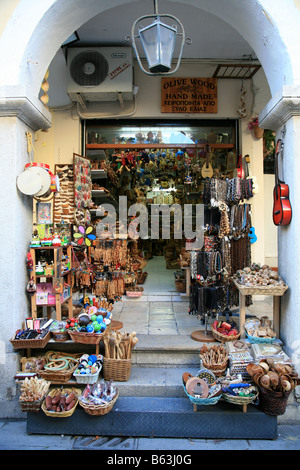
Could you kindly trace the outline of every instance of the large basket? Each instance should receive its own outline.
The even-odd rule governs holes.
[[[241,333],[238,333],[238,334],[234,336],[230,336],[219,333],[211,324],[211,328],[212,334],[216,340],[217,340],[221,342],[228,342],[235,341],[240,338]]]
[[[269,415],[276,416],[284,414],[286,409],[288,398],[291,392],[292,391],[284,392],[277,392],[265,389],[262,387],[258,386],[259,392],[259,406],[258,404],[259,409]]]
[[[35,349],[33,348],[43,349],[51,338],[51,334],[49,331],[45,336],[44,338],[40,339],[10,339],[10,341],[14,349]]]
[[[73,330],[69,330],[69,336],[70,334],[72,340],[77,343],[88,344],[99,344],[105,333],[90,333],[80,332]]]
[[[62,395],[66,393],[70,394],[70,393],[74,392],[76,396],[76,402],[72,409],[68,411],[57,412],[55,411],[49,411],[46,409],[45,400],[43,402],[41,407],[43,411],[47,416],[52,417],[61,418],[70,417],[74,412],[77,406],[78,402],[78,398],[79,398],[81,394],[81,390],[74,388],[67,388],[65,389],[54,389],[48,394],[51,396],[55,396],[58,392],[62,394]]]
[[[79,398],[79,403],[86,413],[90,415],[97,416],[104,415],[111,411],[114,405],[117,400],[119,395],[118,390],[115,396],[111,401],[106,403],[102,405],[98,405],[90,403],[89,404],[83,403]]]
[[[131,359],[116,359],[108,358],[104,357],[103,364],[103,378],[106,380],[110,380],[124,382],[128,381],[130,377],[131,371]]]
[[[288,288],[288,286],[287,285],[279,286],[271,286],[273,285],[265,286],[246,286],[239,283],[234,279],[233,280],[234,284],[243,295],[265,295],[282,296]]]
[[[43,369],[38,371],[39,376],[44,379],[49,381],[50,382],[66,383],[70,380],[73,374],[73,373],[77,367],[79,360],[76,361],[76,363],[74,359],[74,365],[65,370],[51,370]]]

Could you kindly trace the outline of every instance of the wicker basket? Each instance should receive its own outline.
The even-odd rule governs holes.
[[[215,376],[223,376],[228,366],[228,357],[224,360],[222,364],[208,364],[201,358],[201,354],[200,357],[203,367],[213,372]]]
[[[73,373],[73,375],[75,378],[77,383],[84,384],[93,384],[97,382],[102,367],[96,372],[98,373],[91,374],[93,373],[87,374],[77,374]]]
[[[44,379],[50,381],[48,382],[53,382],[64,383],[68,382],[71,378],[78,365],[79,360],[78,359],[76,363],[74,360],[74,365],[65,370],[59,370],[55,371],[43,369],[38,371],[39,376]]]
[[[191,395],[187,393],[185,386],[183,386],[184,390],[186,394],[190,400],[194,405],[215,405],[220,399],[222,395],[221,392],[219,395],[209,398],[198,398]]]
[[[181,293],[185,293],[186,291],[186,283],[185,281],[177,280],[175,282],[176,289]]]
[[[76,402],[74,406],[71,410],[67,411],[57,412],[53,411],[49,411],[46,409],[45,400],[43,402],[41,408],[46,415],[50,417],[54,417],[61,418],[70,417],[74,412],[77,406],[78,402],[78,398],[79,398],[81,394],[81,390],[74,388],[59,389],[61,388],[57,389],[53,389],[49,394],[51,397],[57,395],[55,394],[60,393],[63,395],[66,393],[70,394],[70,393],[74,392],[76,396]]]
[[[224,393],[222,394],[222,398],[227,402],[237,405],[247,405],[255,402],[258,398],[259,393],[257,388],[256,387],[257,393],[256,392],[255,396],[249,396],[245,397],[235,396],[228,393]]]
[[[45,336],[44,338],[40,339],[10,339],[10,341],[14,349],[35,349],[33,348],[43,349],[49,341],[51,337],[51,333],[49,331]]]
[[[97,416],[104,415],[111,411],[114,405],[118,398],[119,394],[118,391],[115,396],[111,401],[106,404],[101,405],[89,404],[83,403],[79,398],[79,403],[86,413],[90,415]]]
[[[226,342],[235,341],[240,338],[241,333],[238,333],[238,334],[234,336],[230,336],[219,333],[211,324],[211,328],[212,334],[216,340],[220,341],[221,342]]]
[[[103,378],[106,380],[110,380],[124,382],[128,381],[130,377],[131,371],[131,359],[116,359],[108,358],[104,357],[103,364]]]
[[[284,414],[286,409],[288,398],[291,392],[292,391],[284,392],[277,392],[265,389],[262,387],[258,386],[259,392],[259,403],[258,408],[262,411],[269,415],[276,416]]]
[[[24,412],[39,412],[44,399],[45,399],[45,396],[39,400],[31,401],[23,400],[19,399],[19,403],[21,411]]]
[[[77,343],[88,344],[99,344],[105,333],[90,333],[80,332],[73,330],[69,330],[69,334],[72,340]]]
[[[68,331],[51,331],[52,336],[55,341],[58,342],[63,342],[69,340],[70,338]]]
[[[245,286],[241,284],[239,284],[234,278],[233,280],[234,284],[243,295],[265,295],[282,296],[288,288],[288,286],[287,285],[281,286],[271,286],[273,285],[265,286]]]
[[[272,343],[275,341],[276,337],[273,338],[269,337],[255,337],[248,334],[246,330],[245,331],[246,335],[250,343],[254,344],[265,343]]]

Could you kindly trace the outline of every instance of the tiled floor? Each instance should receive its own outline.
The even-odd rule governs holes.
[[[142,297],[134,299],[123,296],[123,301],[115,304],[113,312],[113,319],[118,320],[122,322],[126,331],[135,331],[139,334],[148,335],[190,335],[193,331],[204,328],[199,319],[195,316],[188,313],[189,307],[189,302],[176,291],[175,284],[174,270],[166,269],[164,257],[155,257],[149,261],[145,269],[149,273],[144,286],[144,293]],[[267,297],[253,298],[253,305],[246,309],[246,314],[258,316],[266,315],[272,319],[272,298]],[[238,308],[232,310],[237,316],[232,318],[238,321]]]

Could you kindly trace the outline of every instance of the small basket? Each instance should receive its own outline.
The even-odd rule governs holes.
[[[268,337],[255,337],[248,334],[246,330],[245,331],[246,335],[250,343],[255,344],[265,343],[269,343],[269,344],[274,342],[276,338],[277,337],[272,338]]]
[[[77,343],[86,344],[99,344],[105,333],[90,333],[80,332],[73,330],[72,332],[70,329],[69,334],[72,340]]]
[[[131,371],[131,359],[116,359],[108,358],[104,357],[103,364],[103,378],[108,381],[110,380],[124,382],[128,381],[130,377]]]
[[[14,349],[35,349],[33,348],[43,349],[49,341],[51,337],[51,333],[49,331],[45,336],[44,338],[40,339],[10,339],[10,341]]]
[[[267,390],[262,387],[258,386],[259,392],[259,403],[258,408],[262,411],[269,415],[276,416],[284,414],[286,409],[288,398],[291,392],[291,390],[287,392],[278,392]]]
[[[257,387],[256,389],[256,395],[254,396],[249,396],[245,397],[235,396],[228,393],[224,393],[222,394],[222,398],[227,402],[237,405],[247,405],[253,403],[258,399],[258,395],[259,393]]]
[[[79,398],[81,394],[81,390],[74,388],[70,389],[66,388],[67,389],[54,389],[49,393],[50,397],[55,395],[59,392],[63,395],[66,393],[70,394],[70,393],[74,392],[76,396],[76,402],[72,409],[68,411],[57,412],[55,411],[49,411],[46,409],[45,400],[43,402],[41,407],[43,411],[47,416],[52,417],[56,417],[61,418],[70,417],[74,412],[77,406],[78,402],[78,398]]]
[[[142,296],[143,295],[143,291],[134,291],[126,290],[126,293],[127,297],[136,298],[138,298]]]
[[[183,386],[184,390],[186,394],[190,400],[194,405],[215,405],[220,399],[222,395],[221,392],[219,395],[209,398],[198,398],[191,395],[187,393],[185,386]]]
[[[117,400],[119,395],[118,390],[114,398],[110,401],[105,404],[99,405],[88,403],[90,404],[84,403],[79,399],[79,403],[86,413],[90,415],[97,416],[104,415],[111,411],[114,405]]]
[[[203,367],[213,372],[215,376],[222,376],[226,370],[228,366],[228,363],[229,359],[227,355],[226,358],[223,362],[222,364],[208,364],[201,358],[201,354],[200,357]]]
[[[39,400],[32,401],[24,400],[19,399],[19,403],[21,411],[24,412],[39,412],[41,408],[41,406],[46,395]]]
[[[181,293],[185,293],[186,291],[186,283],[185,281],[177,280],[176,279],[175,284],[177,291]]]
[[[219,333],[211,324],[211,328],[212,334],[216,340],[220,341],[221,342],[228,342],[235,341],[239,338],[241,334],[240,331],[237,335],[233,336],[230,336]]]
[[[91,374],[93,373],[87,374],[75,374],[75,372],[74,371],[73,375],[75,378],[77,383],[82,384],[93,384],[97,382],[99,376],[100,370],[101,372],[102,367],[96,372],[98,373]]]
[[[52,336],[55,341],[58,342],[63,342],[69,340],[70,338],[68,331],[51,331]]]

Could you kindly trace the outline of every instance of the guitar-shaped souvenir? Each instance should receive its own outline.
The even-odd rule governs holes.
[[[206,144],[205,154],[206,152],[206,161],[203,165],[202,167],[201,174],[203,178],[212,178],[213,174],[213,169],[209,161],[210,146]]]
[[[273,192],[273,221],[276,226],[287,226],[291,222],[292,214],[292,210],[289,198],[289,186],[283,181],[279,179],[278,172],[278,156],[282,149],[282,143],[281,139],[278,139],[276,147],[275,156],[275,186]]]

